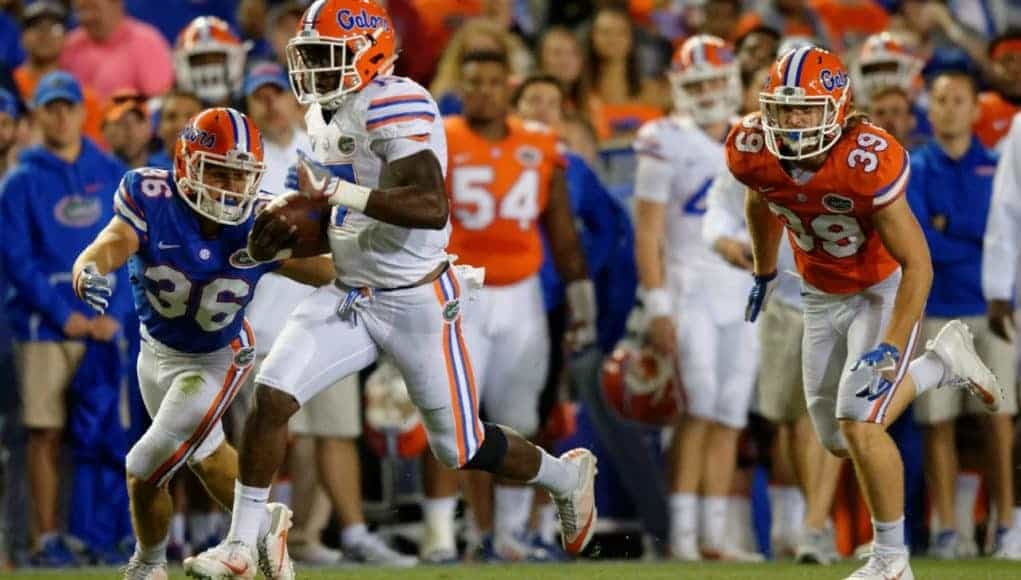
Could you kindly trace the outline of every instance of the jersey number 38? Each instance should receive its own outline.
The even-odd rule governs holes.
[[[814,250],[818,241],[825,252],[837,258],[844,258],[854,255],[866,241],[861,227],[856,219],[848,215],[825,214],[817,216],[807,226],[800,217],[788,208],[769,202],[769,209],[784,221],[786,226],[791,232],[798,247],[806,253]]]

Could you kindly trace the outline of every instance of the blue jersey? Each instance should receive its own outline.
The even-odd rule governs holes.
[[[216,238],[208,239],[201,236],[199,216],[180,197],[170,173],[162,169],[144,168],[126,172],[115,195],[114,208],[116,215],[131,225],[139,236],[140,247],[129,263],[133,296],[139,319],[151,337],[174,349],[190,353],[208,353],[228,345],[241,333],[244,322],[244,309],[253,296],[256,283],[262,275],[278,266],[277,262],[253,263],[245,248],[254,217],[237,226],[222,226]]]

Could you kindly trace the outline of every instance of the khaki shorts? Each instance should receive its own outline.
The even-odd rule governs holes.
[[[299,410],[290,420],[289,427],[293,434],[302,436],[349,438],[356,438],[362,434],[361,413],[361,399],[359,389],[358,373],[343,378],[310,399]]]
[[[801,311],[773,299],[762,314],[759,324],[761,360],[766,364],[760,364],[758,380],[758,408],[761,415],[775,423],[792,422],[806,414],[807,410],[802,380],[802,338],[804,323]]]
[[[21,385],[24,425],[29,428],[52,429],[59,429],[65,426],[67,415],[66,392],[77,370],[85,351],[85,343],[78,341],[54,341],[50,342],[21,342],[16,345],[16,362]]]
[[[985,316],[961,317],[969,327],[974,337],[975,348],[979,356],[996,376],[1004,389],[1004,398],[1000,407],[1000,414],[1015,415],[1018,410],[1018,397],[1016,381],[1016,366],[1017,354],[1012,344],[1004,341],[992,333]],[[918,398],[914,404],[915,419],[920,423],[927,425],[953,419],[963,414],[977,414],[985,412],[980,402],[961,389],[942,387],[931,391]],[[923,322],[923,332],[926,340],[932,339],[949,319],[941,318],[929,318]]]

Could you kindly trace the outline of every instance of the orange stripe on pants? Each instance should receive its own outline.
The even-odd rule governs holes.
[[[442,336],[444,357],[447,369],[451,404],[453,413],[458,453],[458,465],[464,465],[467,461],[467,450],[464,444],[464,435],[462,427],[463,416],[457,387],[452,354],[449,347],[450,330],[451,325],[444,323]],[[442,312],[446,304],[441,286],[441,282],[438,278],[434,283],[434,289]]]

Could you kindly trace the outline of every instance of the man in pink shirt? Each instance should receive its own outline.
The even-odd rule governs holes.
[[[74,0],[73,4],[80,26],[68,34],[60,59],[60,67],[74,74],[84,85],[89,86],[104,101],[117,91],[128,90],[148,96],[159,95],[172,86],[174,76],[169,45],[156,28],[125,15],[122,0]]]

